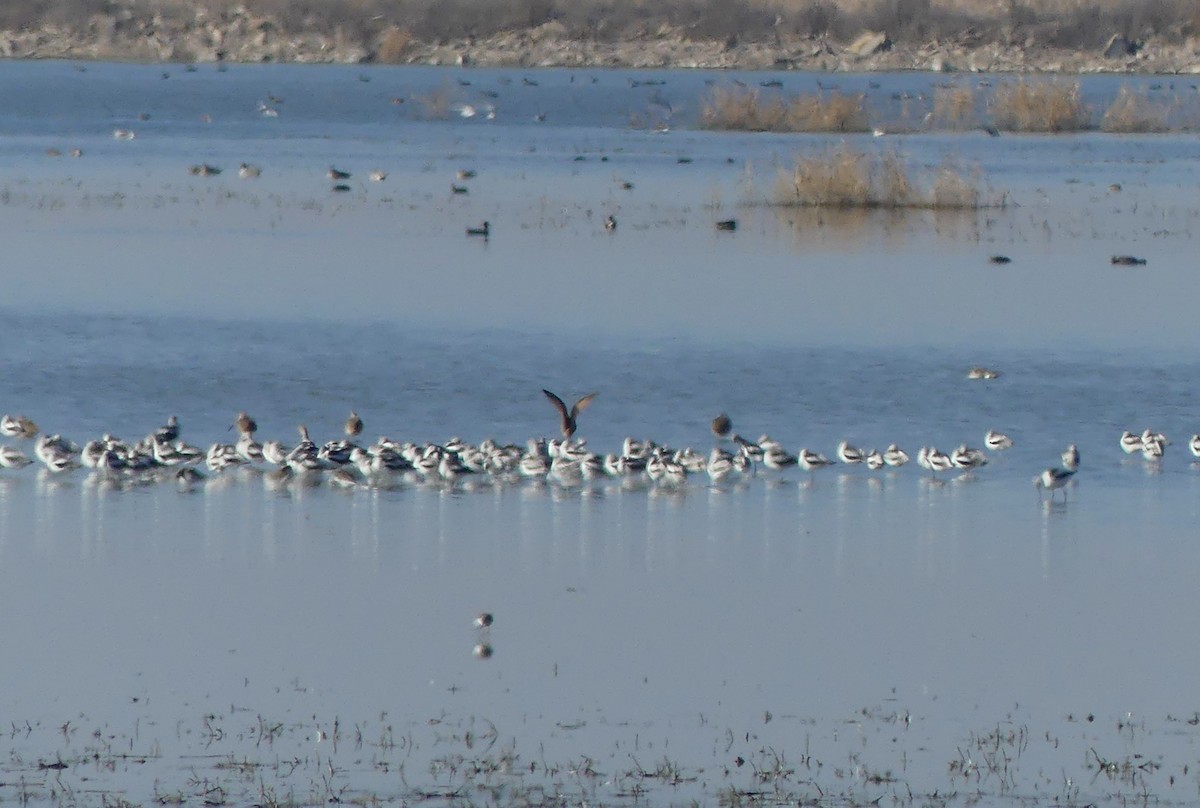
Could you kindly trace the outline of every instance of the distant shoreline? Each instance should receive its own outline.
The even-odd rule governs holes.
[[[580,68],[790,70],[821,72],[873,72],[916,71],[987,73],[1126,74],[1200,75],[1200,42],[1190,39],[1181,44],[1154,37],[1136,43],[1114,37],[1106,49],[1077,50],[1047,47],[1031,41],[1020,45],[997,41],[930,41],[919,45],[891,41],[885,32],[865,32],[846,43],[827,38],[779,39],[775,42],[694,39],[666,25],[652,34],[618,41],[587,41],[570,35],[563,25],[552,22],[527,30],[429,43],[393,27],[366,41],[337,29],[332,33],[286,33],[271,19],[247,17],[205,24],[194,22],[144,26],[131,33],[95,18],[82,30],[47,27],[17,31],[0,31],[0,57],[11,60],[48,59],[161,63],[317,63],[536,68],[541,67]]]

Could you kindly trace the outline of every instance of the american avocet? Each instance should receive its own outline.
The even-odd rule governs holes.
[[[550,465],[548,459],[543,455],[526,452],[521,458],[518,464],[518,472],[522,477],[538,479],[543,478],[549,473]]]
[[[135,139],[136,135],[132,130],[123,128],[118,128],[113,131],[113,136],[115,140],[129,141]]]
[[[1143,444],[1142,437],[1127,430],[1123,432],[1120,441],[1120,446],[1124,453],[1131,454],[1141,451]]]
[[[329,476],[329,484],[334,487],[346,489],[359,487],[360,480],[356,473],[350,469],[344,467],[334,470]]]
[[[1165,449],[1164,443],[1152,438],[1150,441],[1143,440],[1142,445],[1142,455],[1147,460],[1159,460],[1163,457]]]
[[[921,451],[924,456],[925,462],[923,465],[933,473],[949,470],[955,467],[951,457],[931,446],[932,447],[923,447]],[[921,456],[919,453],[918,460],[920,462]]]
[[[256,463],[261,462],[265,459],[263,445],[254,440],[253,436],[248,433],[241,433],[238,440],[235,445],[235,450],[237,454],[249,463]]]
[[[242,465],[248,462],[239,455],[235,446],[226,444],[214,443],[210,447],[207,453],[205,462],[210,471],[220,471],[231,466]]]
[[[872,449],[865,455],[864,462],[868,469],[873,470],[877,470],[881,468],[886,464],[881,453],[874,449]]]
[[[884,463],[891,467],[899,467],[905,464],[909,461],[909,456],[894,443],[888,446],[883,455]]]
[[[710,453],[705,469],[713,483],[719,483],[729,476],[734,471],[733,456],[730,452],[715,447]]]
[[[1002,451],[1012,447],[1013,443],[1009,436],[993,429],[988,431],[985,436],[985,445],[988,450],[995,452]]]
[[[987,464],[988,460],[986,456],[981,450],[969,447],[965,444],[962,444],[950,454],[951,461],[954,467],[965,470],[977,468]]]
[[[182,488],[188,488],[205,480],[205,474],[190,466],[186,466],[178,469],[174,475],[178,485]]]
[[[368,176],[369,180],[373,182],[382,182],[386,180],[388,175],[385,171],[379,169],[371,170]]]
[[[1170,442],[1166,435],[1160,432],[1156,432],[1148,427],[1141,435],[1143,443],[1154,441],[1161,443],[1164,449]]]
[[[967,378],[971,380],[995,380],[1001,375],[999,371],[980,366],[974,366],[967,371]]]
[[[240,164],[238,173],[240,178],[245,179],[258,178],[261,174],[261,167],[243,162]]]
[[[1193,455],[1200,458],[1200,434],[1194,434],[1189,441],[1189,448]]]
[[[829,459],[818,452],[806,449],[802,449],[798,456],[798,462],[801,468],[807,471],[812,472],[819,468],[832,465],[836,462]]]
[[[0,419],[0,434],[6,437],[25,438],[31,438],[36,436],[39,430],[37,424],[30,419],[22,415],[12,416],[5,414]]]
[[[1073,471],[1078,468],[1080,460],[1079,452],[1075,444],[1071,444],[1063,451],[1061,459],[1064,468],[1068,470]]]
[[[617,226],[617,222],[614,216],[608,215],[604,221],[604,227],[606,231],[610,233],[615,232]]]
[[[763,460],[764,451],[761,445],[743,438],[737,434],[733,434],[732,439],[739,449],[750,461],[759,462]]]
[[[645,467],[645,472],[651,481],[658,482],[663,479],[666,473],[665,461],[662,455],[661,449],[656,447],[647,459]]]
[[[848,444],[844,439],[837,445],[837,456],[843,463],[850,464],[862,463],[865,454],[859,449]]]
[[[1066,492],[1064,488],[1076,473],[1076,469],[1054,468],[1048,468],[1034,478],[1034,485],[1039,488],[1039,498],[1041,497],[1040,489],[1045,489],[1051,491],[1051,499],[1053,500],[1055,490],[1064,489],[1064,502],[1066,498]]]
[[[165,443],[169,443],[175,440],[179,437],[180,427],[177,416],[171,415],[163,426],[156,430],[153,436],[154,440]]]
[[[290,453],[290,449],[284,446],[280,441],[270,440],[263,443],[261,447],[263,459],[275,466],[282,466],[286,464],[287,455]]]
[[[33,463],[34,461],[27,457],[20,449],[10,446],[0,446],[0,467],[11,469],[20,469]]]
[[[548,390],[542,389],[544,394],[551,402],[559,413],[561,421],[560,425],[563,436],[568,439],[574,434],[577,428],[576,420],[579,414],[590,405],[597,393],[591,393],[582,397],[576,401],[569,411],[564,402],[556,395]]]
[[[698,473],[706,470],[707,458],[689,447],[674,453],[672,459],[681,465],[689,473]]]
[[[783,471],[798,464],[798,457],[789,454],[784,449],[774,446],[764,450],[763,457],[763,465],[769,469],[777,471]]]

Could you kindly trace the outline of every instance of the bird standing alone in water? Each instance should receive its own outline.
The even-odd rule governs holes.
[[[363,424],[362,420],[355,411],[351,411],[350,415],[347,419],[344,429],[347,436],[352,439],[359,436],[362,432],[363,428]]]
[[[544,389],[542,391],[558,411],[561,417],[561,430],[564,437],[569,438],[573,435],[577,428],[576,418],[591,402],[597,394],[593,393],[583,396],[568,410],[564,402],[556,395],[548,390]]]
[[[231,428],[236,428],[239,433],[253,436],[257,429],[257,423],[244,411],[239,413],[234,423]]]
[[[722,412],[711,422],[711,430],[715,437],[719,439],[725,438],[731,432],[732,424],[731,419],[726,413]]]

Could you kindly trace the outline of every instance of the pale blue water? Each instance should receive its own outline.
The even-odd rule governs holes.
[[[530,790],[609,804],[731,801],[729,790],[767,790],[775,801],[977,794],[981,800],[1194,800],[1194,604],[1200,477],[1185,444],[1195,430],[1194,137],[989,138],[976,134],[850,139],[936,167],[947,152],[978,165],[1017,205],[975,216],[812,216],[747,205],[747,171],[762,190],[795,149],[822,149],[840,139],[700,133],[683,125],[665,136],[627,129],[630,112],[657,89],[694,114],[706,75],[666,73],[664,88],[631,87],[626,72],[564,71],[513,72],[281,67],[179,68],[47,65],[4,65],[2,229],[7,244],[0,407],[81,442],[107,431],[134,440],[177,413],[190,442],[228,441],[235,413],[250,410],[265,437],[292,441],[299,422],[326,440],[356,408],[370,437],[523,441],[556,428],[542,386],[569,398],[599,391],[579,430],[596,450],[615,451],[626,434],[708,450],[710,418],[725,409],[740,432],[832,453],[841,438],[866,447],[979,444],[990,427],[1011,433],[1017,445],[970,478],[933,481],[913,465],[880,476],[859,468],[765,476],[722,490],[694,478],[679,494],[603,481],[577,490],[529,483],[336,491],[324,485],[269,489],[257,475],[228,474],[186,494],[167,484],[120,489],[84,475],[0,471],[0,589],[5,601],[2,716],[12,723],[3,797],[93,803],[112,791],[135,803],[178,794],[198,802],[217,784],[231,804],[376,796],[391,802],[453,792],[464,802],[531,802]],[[497,120],[420,121],[412,99],[461,78],[503,93]],[[1040,503],[1030,479],[1077,442],[1083,467],[1065,505]],[[1116,444],[1121,430],[1151,426],[1174,439],[1161,466],[1127,460]],[[998,728],[1024,734],[1006,771],[982,738]],[[1142,753],[1162,768],[1106,776],[1088,749],[1119,763]],[[896,91],[929,88],[928,76],[876,77],[881,105]],[[329,193],[328,165],[354,171],[351,194]],[[455,170],[477,169],[466,198],[449,195]],[[268,92],[285,97],[276,120],[254,112]],[[219,178],[190,177],[186,167],[205,160],[225,167]],[[1109,266],[1116,251],[1149,258],[1139,270]],[[976,363],[1004,372],[990,384],[965,380]],[[485,245],[462,232],[487,218],[495,232]],[[243,159],[264,166],[259,181],[236,178]],[[497,622],[483,638],[470,624],[485,609]],[[1115,79],[1088,79],[1089,93],[1115,93]],[[712,221],[735,215],[739,232],[716,234]],[[139,131],[131,143],[110,138],[116,125]],[[644,777],[668,761],[682,777]],[[481,639],[495,646],[491,660],[471,656]],[[779,754],[792,775],[764,776]],[[43,156],[79,144],[83,158]],[[986,263],[995,251],[1015,258],[1006,268]]]

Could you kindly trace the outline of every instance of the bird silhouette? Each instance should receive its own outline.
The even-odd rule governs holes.
[[[556,395],[548,390],[542,389],[544,394],[557,409],[561,417],[561,430],[564,437],[569,438],[573,435],[577,428],[576,418],[591,402],[597,394],[593,393],[583,396],[568,410],[564,402]]]

